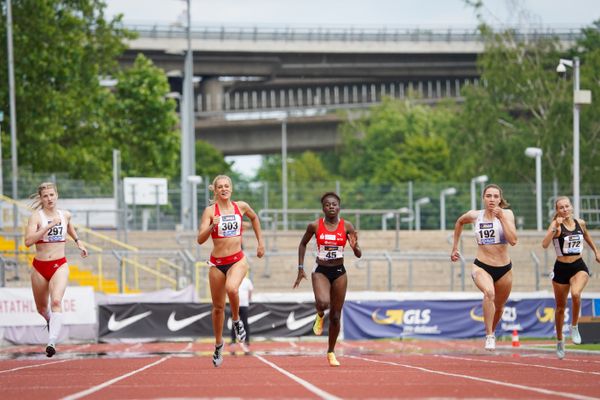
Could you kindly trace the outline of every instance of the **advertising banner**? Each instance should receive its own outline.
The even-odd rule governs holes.
[[[344,339],[365,339],[410,337],[471,338],[485,335],[481,300],[432,300],[414,301],[347,301],[344,306],[343,319]],[[552,337],[554,333],[554,299],[548,298],[535,299],[509,300],[506,305],[496,331],[497,335],[510,334],[515,328],[521,336],[539,337]],[[592,315],[592,300],[582,298],[582,315]],[[565,314],[565,331],[568,331],[570,318],[570,299]]]
[[[99,306],[99,338],[164,338],[213,336],[210,304],[188,303],[135,303],[133,304],[108,304]],[[257,303],[250,305],[248,321],[252,335],[267,337],[287,337],[300,336],[312,334],[312,326],[315,315],[314,303]],[[228,337],[231,326],[231,318],[227,315],[224,328],[224,337]]]
[[[4,327],[17,326],[27,326],[38,325],[42,326],[46,324],[45,320],[37,311],[31,288],[0,288],[0,326]],[[63,323],[67,325],[90,324],[96,324],[96,316],[94,292],[92,287],[80,286],[67,287],[63,300],[62,308],[64,316]]]

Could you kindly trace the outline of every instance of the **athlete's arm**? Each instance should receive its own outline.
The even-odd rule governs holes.
[[[71,222],[71,220],[72,216],[70,212],[66,211],[64,211],[65,218],[67,222],[67,232],[75,242],[81,252],[81,256],[85,258],[88,254],[88,252],[85,246],[81,240],[79,238],[74,226]]]
[[[351,222],[345,221],[347,237],[350,245],[353,250],[354,254],[357,258],[361,258],[362,254],[362,251],[358,243],[358,233],[355,229]]]
[[[504,235],[508,243],[512,246],[517,245],[517,235],[515,223],[515,219],[512,210],[508,209],[502,209],[496,216],[500,221],[502,225],[504,231]]]
[[[198,244],[203,244],[210,237],[213,227],[213,215],[214,211],[212,206],[208,206],[210,207],[206,207],[202,215],[201,222],[198,232],[197,240]]]
[[[303,279],[307,279],[304,269],[303,265],[306,251],[306,247],[308,243],[316,232],[318,224],[318,220],[314,222],[309,223],[298,247],[298,270],[297,277],[294,283],[293,288],[297,287]]]
[[[552,219],[554,220],[550,223],[545,236],[544,237],[542,241],[542,247],[545,249],[549,246],[553,238],[554,238],[560,235],[559,228],[560,230],[560,226],[557,222],[556,219]]]
[[[242,214],[248,216],[252,225],[257,241],[257,257],[262,258],[265,252],[264,242],[263,240],[261,227],[260,220],[258,216],[248,203],[244,202],[238,202],[239,207]]]
[[[463,225],[472,223],[476,220],[478,211],[474,210],[470,210],[458,218],[455,224],[454,232],[453,237],[453,245],[450,258],[453,262],[458,260],[460,258],[460,254],[458,250],[458,245],[463,229]]]
[[[40,218],[38,213],[34,212],[29,218],[26,230],[25,241],[25,246],[29,247],[37,242],[52,228],[57,225],[62,221],[57,217],[55,218],[43,228],[38,231],[38,226],[40,223]]]
[[[600,263],[600,255],[596,246],[587,229],[586,224],[584,220],[579,219],[578,221],[583,231],[583,233],[584,239],[589,246],[595,254],[595,258],[598,263]]]

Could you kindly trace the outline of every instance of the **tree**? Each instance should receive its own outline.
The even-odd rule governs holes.
[[[163,71],[154,66],[145,56],[139,53],[132,67],[116,74],[117,82],[114,94],[114,100],[110,102],[113,113],[109,123],[111,127],[110,144],[121,151],[122,165],[123,174],[127,176],[166,177],[172,179],[177,177],[179,166],[180,135],[176,129],[177,119],[174,100],[165,97],[169,91],[169,84]]]
[[[388,99],[381,104],[372,108],[369,115],[357,121],[344,123],[341,128],[343,139],[343,145],[340,156],[340,174],[346,178],[357,179],[367,183],[385,184],[405,182],[411,180],[439,181],[448,179],[452,174],[450,167],[450,155],[447,138],[454,130],[453,106],[448,102],[433,108],[428,106],[416,105],[410,101],[396,101]]]
[[[207,142],[200,140],[196,140],[195,148],[196,152],[196,175],[207,177],[212,180],[215,176],[224,174],[230,176],[236,183],[240,177],[232,171],[231,167],[233,163],[228,163],[221,152]]]

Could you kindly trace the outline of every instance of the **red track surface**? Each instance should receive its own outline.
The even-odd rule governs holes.
[[[219,368],[214,368],[211,361],[212,345],[208,343],[162,343],[62,345],[56,357],[49,359],[41,353],[43,346],[17,346],[0,348],[0,399],[66,399],[253,398],[327,398],[381,399],[388,398],[429,399],[486,398],[519,399],[600,399],[600,354],[581,353],[567,350],[567,358],[559,361],[552,350],[537,350],[531,346],[516,348],[502,346],[494,353],[482,351],[482,341],[387,341],[339,342],[336,353],[342,365],[338,368],[329,368],[325,356],[326,344],[322,342],[257,342],[252,345],[252,354],[245,355],[236,345],[236,355],[230,355],[226,346],[224,364]]]

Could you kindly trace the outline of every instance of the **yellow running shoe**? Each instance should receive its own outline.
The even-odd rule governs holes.
[[[323,330],[323,320],[324,318],[317,313],[313,326],[313,331],[315,335],[319,336],[322,334]]]
[[[328,352],[327,354],[327,358],[330,366],[332,367],[336,367],[340,366],[340,364],[337,360],[335,355],[334,352]]]

